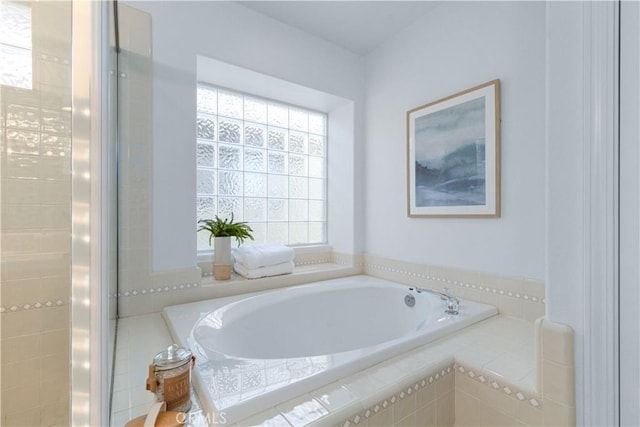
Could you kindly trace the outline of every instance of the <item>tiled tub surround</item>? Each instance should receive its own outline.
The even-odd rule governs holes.
[[[538,395],[526,395],[527,390],[517,390],[497,379],[494,385],[495,375],[491,378],[473,368],[457,366],[455,383],[456,395],[455,409],[457,426],[510,426],[514,425],[551,426],[575,426],[575,404],[573,334],[570,328],[541,318],[535,322],[536,380]],[[502,362],[496,358],[494,364]]]
[[[414,425],[419,426],[444,425],[460,425],[573,425],[573,385],[547,370],[535,370],[537,356],[541,366],[548,362],[572,360],[573,343],[568,328],[546,321],[535,324],[519,319],[500,315],[479,323],[447,337],[400,355],[367,369],[238,422],[238,426],[261,425],[312,425],[327,426],[361,425],[368,426]],[[152,394],[144,390],[147,366],[155,353],[173,342],[159,313],[120,320],[116,360],[116,376],[112,425],[121,426],[127,419],[145,413],[153,399]],[[197,403],[189,416],[193,426],[206,426],[205,415]],[[549,397],[536,392],[536,380]],[[571,372],[572,366],[561,364]]]
[[[436,289],[449,288],[453,294],[458,297],[495,306],[501,314],[533,321],[544,315],[545,298],[543,282],[536,280],[405,262],[369,255],[356,255],[333,252],[329,249],[316,251],[296,251],[296,270],[293,274],[267,278],[248,280],[234,274],[231,280],[218,282],[206,274],[211,269],[208,261],[199,263],[205,277],[194,278],[191,270],[184,272],[178,271],[146,276],[138,281],[135,289],[122,288],[119,296],[120,317],[126,317],[157,312],[170,305],[241,294],[360,274],[364,274],[405,284]]]
[[[224,411],[230,423],[237,421],[245,414],[259,411],[377,363],[496,314],[495,307],[461,300],[459,315],[446,315],[440,296],[412,291],[406,286],[368,276],[355,276],[244,296],[211,300],[164,308],[163,314],[177,343],[192,349],[199,363],[194,370],[194,383],[207,412]],[[408,307],[404,301],[408,295],[413,296],[414,306]]]
[[[538,378],[538,388],[543,395],[545,404],[544,423],[548,425],[575,425],[576,421],[575,398],[575,363],[573,333],[570,327],[564,325],[551,322],[545,319],[538,319],[535,324],[537,345],[535,349],[539,352],[536,358],[537,362]]]
[[[522,338],[533,347],[533,325],[531,321],[544,315],[544,285],[540,281],[398,261],[370,255],[351,255],[331,252],[330,262],[326,263],[327,253],[308,253],[292,275],[253,280],[238,279],[220,283],[208,278],[186,283],[178,271],[171,282],[167,275],[160,292],[154,287],[158,282],[150,283],[145,294],[121,296],[120,303],[127,315],[156,312],[169,305],[281,287],[363,273],[409,285],[418,285],[435,289],[450,288],[454,295],[470,300],[494,304],[504,316],[500,316],[501,322],[523,326]],[[520,350],[503,357],[507,366],[495,363],[499,381],[497,390],[491,382],[479,380],[478,369],[492,369],[489,361],[482,362],[464,361],[465,356],[462,352],[452,353],[455,361],[466,370],[464,374],[456,370],[456,418],[465,423],[465,416],[461,411],[465,404],[464,397],[471,398],[472,408],[479,408],[484,418],[466,418],[477,425],[498,424],[506,419],[530,425],[570,425],[575,422],[575,405],[571,399],[560,400],[542,397],[542,353],[532,358],[530,351]],[[562,390],[568,396],[574,396],[573,383],[565,380],[563,385],[547,371],[547,390]],[[147,407],[138,405],[137,411],[131,412],[128,405],[114,406],[120,417],[142,414]],[[481,356],[484,352],[491,356],[493,351],[500,348],[481,343],[468,354]],[[156,345],[142,361],[140,378],[135,384],[143,384],[147,365],[157,350]],[[525,361],[529,369],[524,377],[516,378],[519,369],[508,366],[520,358]],[[520,410],[522,404],[518,392],[529,400],[530,396],[546,410],[537,409],[529,402],[526,411]],[[564,343],[572,349],[571,332],[565,330],[555,342]],[[573,363],[572,358],[565,358],[561,366],[572,375]],[[165,331],[165,341],[159,348],[172,342],[170,336]],[[139,316],[119,322],[136,322]],[[149,394],[138,386],[138,395]],[[137,394],[135,389],[128,389],[122,392]],[[538,362],[537,371],[533,372],[534,360]],[[541,338],[535,348],[540,349],[543,343]],[[487,421],[492,413],[496,418],[491,422]],[[281,414],[275,407],[270,413]],[[503,381],[511,394],[504,391]],[[133,403],[142,402],[138,396]],[[396,411],[396,422],[401,412]],[[544,325],[554,325],[546,321]],[[480,375],[486,380],[488,375]],[[502,333],[497,329],[494,334]],[[550,368],[557,368],[557,363]]]

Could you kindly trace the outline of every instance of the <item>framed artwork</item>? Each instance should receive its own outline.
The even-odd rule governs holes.
[[[409,217],[500,217],[500,83],[498,79],[489,82],[411,110],[407,112],[407,157],[408,213]]]

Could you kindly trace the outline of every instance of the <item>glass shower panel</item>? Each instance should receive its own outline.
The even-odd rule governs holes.
[[[109,325],[108,348],[108,371],[107,375],[109,384],[109,403],[111,407],[114,384],[114,372],[116,333],[117,329],[118,263],[117,264],[118,250],[117,218],[118,212],[118,194],[117,190],[118,180],[117,174],[118,170],[117,162],[118,150],[117,142],[118,134],[118,121],[117,117],[118,99],[118,62],[116,22],[116,6],[115,2],[110,2],[108,11],[109,37],[109,46],[107,60],[108,73],[102,77],[108,80],[107,100],[106,104],[107,108],[107,158],[108,171],[106,175],[107,180],[108,206],[107,219],[109,232],[107,236],[109,252],[108,295],[109,299],[108,308]]]
[[[0,425],[69,425],[69,304],[71,284],[71,35],[71,2],[22,2],[2,1],[0,5],[0,245],[0,300],[2,365],[0,381],[2,401],[0,419]]]

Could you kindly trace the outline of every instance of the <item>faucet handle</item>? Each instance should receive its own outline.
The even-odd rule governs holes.
[[[451,293],[448,287],[443,287],[443,293],[448,297],[444,298],[446,304],[446,308],[445,313],[453,315],[459,314],[459,302],[457,298]]]

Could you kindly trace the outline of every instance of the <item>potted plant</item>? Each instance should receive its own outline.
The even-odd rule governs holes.
[[[233,213],[230,219],[221,219],[216,215],[214,220],[206,219],[198,221],[200,225],[197,231],[207,231],[210,233],[209,240],[209,246],[213,238],[214,244],[214,278],[217,280],[229,280],[231,272],[231,238],[235,237],[239,246],[245,239],[249,239],[253,240],[252,229],[246,222],[234,222]]]

